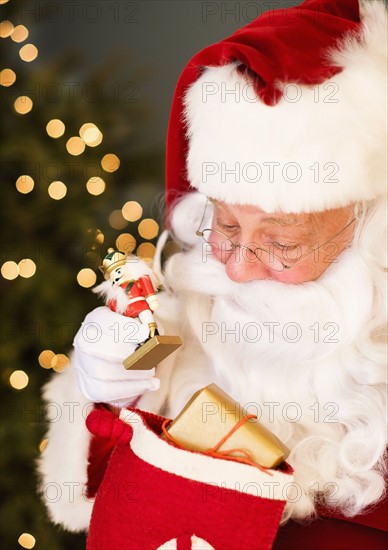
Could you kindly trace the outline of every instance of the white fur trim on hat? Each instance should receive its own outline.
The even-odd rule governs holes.
[[[387,11],[382,0],[374,0],[361,5],[363,28],[361,39],[348,37],[339,49],[331,52],[331,63],[343,67],[342,71],[325,82],[311,87],[294,83],[283,84],[284,97],[275,106],[267,106],[256,97],[251,83],[236,70],[237,62],[218,67],[208,67],[188,89],[185,96],[185,114],[189,144],[187,163],[188,178],[192,186],[210,197],[230,203],[255,205],[267,211],[306,212],[341,207],[356,201],[374,199],[387,193],[386,171],[387,165]]]

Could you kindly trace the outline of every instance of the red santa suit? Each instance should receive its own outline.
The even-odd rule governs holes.
[[[362,200],[372,200],[386,195],[385,150],[381,129],[384,125],[382,111],[387,54],[382,45],[387,34],[386,13],[382,2],[365,2],[361,19],[358,0],[307,0],[300,6],[286,10],[271,10],[224,40],[201,51],[188,63],[178,83],[171,112],[167,148],[167,174],[168,200],[187,193],[190,186],[213,198],[233,204],[251,204],[270,212],[311,212],[340,207]],[[193,290],[202,262],[192,265],[192,288],[180,281],[191,266],[183,263],[184,252],[173,264],[177,269],[173,291],[182,305],[176,308],[171,297],[171,324],[189,344],[176,354],[172,367],[160,365],[161,390],[154,395],[144,394],[136,405],[140,409],[174,417],[194,391],[214,381],[226,391],[234,390],[235,399],[241,403],[271,401],[276,387],[286,386],[287,400],[295,400],[319,368],[326,378],[325,384],[311,383],[309,390],[315,400],[324,385],[331,401],[337,363],[343,368],[340,391],[350,379],[358,392],[354,408],[369,391],[376,396],[380,364],[373,353],[368,356],[358,350],[374,310],[366,304],[365,310],[370,316],[361,328],[357,326],[357,309],[353,307],[354,330],[350,327],[347,340],[308,357],[302,355],[302,346],[297,343],[285,359],[275,357],[273,344],[245,355],[227,340],[220,345],[204,349],[204,343],[191,326],[197,319],[188,313],[194,309],[197,315],[215,310],[219,317],[236,312],[242,300],[243,289],[222,300],[218,275],[225,266],[208,266],[213,270],[201,289]],[[109,499],[109,491],[119,487],[121,478],[130,482],[127,458],[134,459],[136,439],[112,418],[88,434],[82,415],[77,425],[72,424],[73,435],[61,436],[70,426],[62,418],[53,425],[41,470],[44,480],[65,487],[69,479],[78,483],[68,503],[64,497],[50,505],[53,520],[74,530],[88,529],[91,516],[90,548],[108,550],[131,547],[130,533],[124,526],[130,503]],[[276,550],[310,549],[357,550],[385,548],[385,501],[365,509],[362,514],[349,519],[329,508],[316,508],[318,518],[308,524],[290,521],[276,533],[278,522],[269,521],[267,542],[272,541]],[[221,182],[220,174],[203,178],[202,165],[210,159],[220,163],[229,157],[242,164],[253,160],[275,164],[273,160],[299,161],[298,153],[305,157],[300,161],[305,169],[300,180],[289,185],[276,181],[255,183],[247,180],[238,185],[229,181]],[[201,78],[202,70],[204,79],[214,86],[208,97],[214,98],[214,89],[227,74],[226,92],[243,79],[236,74],[255,74],[255,88],[260,101],[246,101],[229,109],[226,100],[214,105],[204,100],[200,82],[187,99],[184,92]],[[89,408],[93,405],[78,391],[74,374],[70,369],[51,382],[45,393],[46,400],[58,403],[72,401]],[[341,182],[314,183],[310,167],[316,158],[324,165],[330,161],[337,162],[341,169]],[[371,432],[375,427],[365,421],[365,402],[360,410],[349,410],[345,398],[342,403],[345,410],[339,424],[344,439],[356,420]],[[342,95],[339,103],[311,100],[311,92],[334,76]],[[343,474],[336,451],[342,443],[334,426],[321,425],[322,441],[329,440],[334,450],[333,476]],[[222,541],[215,550],[229,550],[231,546],[222,536],[222,522],[214,522],[214,532],[206,522],[208,532],[198,535],[205,541]],[[137,453],[138,489],[142,490],[142,475],[156,472],[159,457],[156,451],[154,464]],[[304,92],[295,103],[281,98],[281,85],[285,82],[297,83]],[[175,532],[179,543],[165,548],[190,549],[197,531],[191,528],[184,532]],[[136,301],[129,305],[129,316],[145,303],[146,291],[135,284],[128,290]],[[292,434],[294,446],[313,438],[315,426],[304,424],[301,417],[301,431]],[[175,494],[175,504],[154,526],[174,526],[175,514],[179,515],[179,494]],[[145,526],[144,545],[136,538],[137,548],[149,548],[148,542],[157,538],[151,516]],[[246,506],[240,524],[252,533],[256,519]],[[153,478],[160,511],[163,515],[163,496],[157,482],[164,479],[164,471]],[[178,479],[176,487],[184,488],[183,498],[189,500],[192,480]],[[358,294],[341,296],[341,306],[358,304],[362,289]],[[381,425],[380,400],[373,410],[379,418],[377,443],[386,441]],[[281,312],[290,307],[286,290],[279,284],[277,294],[284,297]],[[82,458],[77,463],[78,475],[72,469],[74,449],[82,449]],[[379,446],[379,455],[367,473],[375,475],[383,454]],[[360,273],[356,263],[353,276],[342,289],[345,294]],[[244,313],[259,309],[252,300],[244,302]],[[349,467],[348,476],[361,493],[361,484]],[[131,513],[145,519],[147,503],[142,499],[142,509]],[[234,509],[218,507],[219,514],[229,512],[222,518],[225,524]],[[338,48],[336,63],[330,63],[328,50]],[[71,449],[71,459],[59,462],[65,447]],[[263,298],[260,311],[273,313]],[[308,472],[318,475],[310,459]],[[362,475],[362,468],[352,463],[352,468]],[[313,455],[315,462],[323,459],[317,453]],[[152,498],[152,488],[147,485],[147,494]],[[327,293],[328,301],[335,303],[335,298]],[[183,117],[184,100],[189,107]],[[120,515],[116,515],[115,504],[120,508]],[[302,412],[311,415],[311,407]]]

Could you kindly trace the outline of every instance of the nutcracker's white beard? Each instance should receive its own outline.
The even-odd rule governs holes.
[[[354,515],[381,497],[384,490],[383,456],[386,446],[385,389],[385,347],[381,340],[381,329],[385,321],[384,303],[385,277],[381,265],[385,253],[384,242],[386,223],[384,203],[367,209],[366,219],[360,221],[354,244],[317,281],[296,285],[289,285],[272,281],[257,281],[241,284],[234,283],[226,276],[224,266],[213,257],[203,256],[202,243],[192,240],[203,210],[203,199],[195,193],[176,207],[172,225],[176,237],[193,248],[171,257],[167,264],[165,281],[178,299],[170,295],[170,304],[175,303],[176,326],[167,329],[179,331],[185,342],[185,348],[177,354],[170,385],[169,414],[174,418],[193,392],[211,382],[216,382],[235,399],[254,413],[292,449],[289,461],[295,470],[295,494],[286,510],[286,517],[300,518],[312,515],[317,491],[326,493],[328,506],[337,506],[345,514]],[[172,314],[167,293],[165,304],[166,317]]]

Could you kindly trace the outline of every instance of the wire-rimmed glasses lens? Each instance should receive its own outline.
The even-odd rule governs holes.
[[[229,256],[233,252],[236,256],[236,261],[241,260],[253,263],[259,261],[268,268],[275,271],[282,271],[288,267],[284,263],[271,252],[259,247],[253,243],[248,243],[247,245],[235,244],[224,233],[211,229],[206,229],[197,232],[198,235],[203,237],[204,241],[212,247],[214,253],[219,256],[221,260],[226,262]]]

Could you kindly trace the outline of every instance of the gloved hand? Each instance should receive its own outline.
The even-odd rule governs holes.
[[[114,406],[122,407],[135,401],[135,399],[146,391],[157,391],[160,386],[160,380],[155,377],[155,367],[151,370],[126,370],[122,361],[133,352],[139,344],[148,338],[148,326],[136,320],[111,311],[108,307],[103,306],[95,309],[87,315],[75,337],[73,344],[75,349],[72,361],[76,370],[80,389],[86,398],[94,402],[108,403]]]

